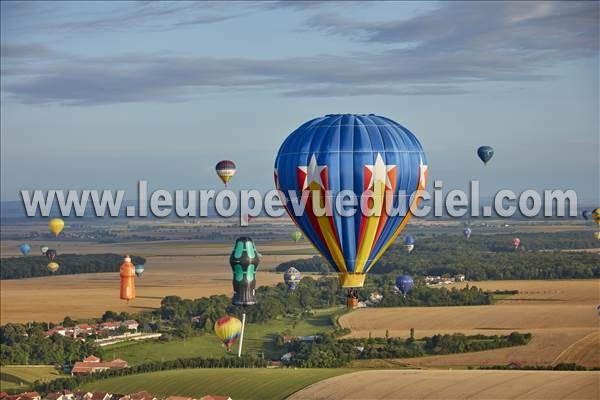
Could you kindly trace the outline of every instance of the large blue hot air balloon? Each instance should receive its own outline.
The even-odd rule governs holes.
[[[29,244],[22,244],[19,248],[21,253],[24,255],[28,255],[31,249],[31,248]]]
[[[414,282],[412,277],[407,275],[401,275],[396,278],[396,286],[400,292],[404,295],[405,295],[413,288],[414,284]]]
[[[388,215],[385,210],[390,207],[408,210],[417,203],[417,196],[411,197],[413,193],[425,188],[427,176],[427,164],[425,154],[418,139],[409,130],[390,119],[372,114],[367,115],[339,114],[316,118],[305,123],[289,135],[280,148],[275,163],[275,184],[283,195],[282,199],[289,215],[303,233],[340,275],[341,286],[347,288],[362,287],[367,273],[404,228],[412,215],[409,211],[398,215]],[[335,207],[335,198],[343,190],[345,194],[352,193],[373,211],[375,215],[364,215],[358,207],[354,207],[356,213],[340,211]],[[326,193],[332,198],[330,215],[321,215],[312,208],[313,197],[323,206]],[[299,204],[303,193],[308,196],[304,213],[295,215],[293,204]],[[372,192],[376,201],[361,196],[366,189]]]
[[[487,164],[494,154],[494,151],[492,147],[488,146],[482,146],[478,148],[477,153],[479,157],[484,163],[485,164]]]

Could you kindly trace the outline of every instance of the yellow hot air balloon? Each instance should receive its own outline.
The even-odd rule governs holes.
[[[600,240],[600,231],[598,231],[594,233],[594,237],[598,240]]]
[[[600,208],[597,208],[592,211],[592,218],[596,223],[599,227],[600,225]]]
[[[48,226],[51,232],[56,236],[58,236],[63,229],[65,224],[63,220],[59,218],[54,218],[49,221]]]
[[[47,266],[48,270],[53,273],[56,272],[59,268],[59,264],[55,262],[50,262]]]
[[[229,316],[225,316],[216,321],[214,329],[217,336],[227,347],[227,350],[230,351],[230,348],[240,335],[242,328],[242,322],[238,319],[234,317]]]

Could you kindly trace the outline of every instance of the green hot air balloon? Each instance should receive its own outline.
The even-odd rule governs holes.
[[[292,241],[293,239],[296,244],[302,237],[302,233],[299,231],[294,231],[291,235]]]

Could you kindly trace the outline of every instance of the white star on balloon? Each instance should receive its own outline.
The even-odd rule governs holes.
[[[391,183],[388,176],[388,172],[397,166],[395,165],[386,165],[380,153],[378,153],[374,165],[365,165],[368,170],[372,172],[371,177],[368,187],[369,189],[373,187],[375,182],[383,182],[387,188],[391,189]]]
[[[317,163],[316,157],[313,153],[308,166],[298,166],[298,168],[306,174],[302,189],[306,189],[309,185],[313,183],[317,183],[320,187],[324,187],[321,178],[321,172],[328,166],[324,165],[319,166]]]

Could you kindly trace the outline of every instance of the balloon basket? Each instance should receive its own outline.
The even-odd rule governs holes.
[[[358,297],[355,290],[350,288],[347,292],[346,303],[346,305],[348,309],[352,309],[357,308],[358,304]]]

